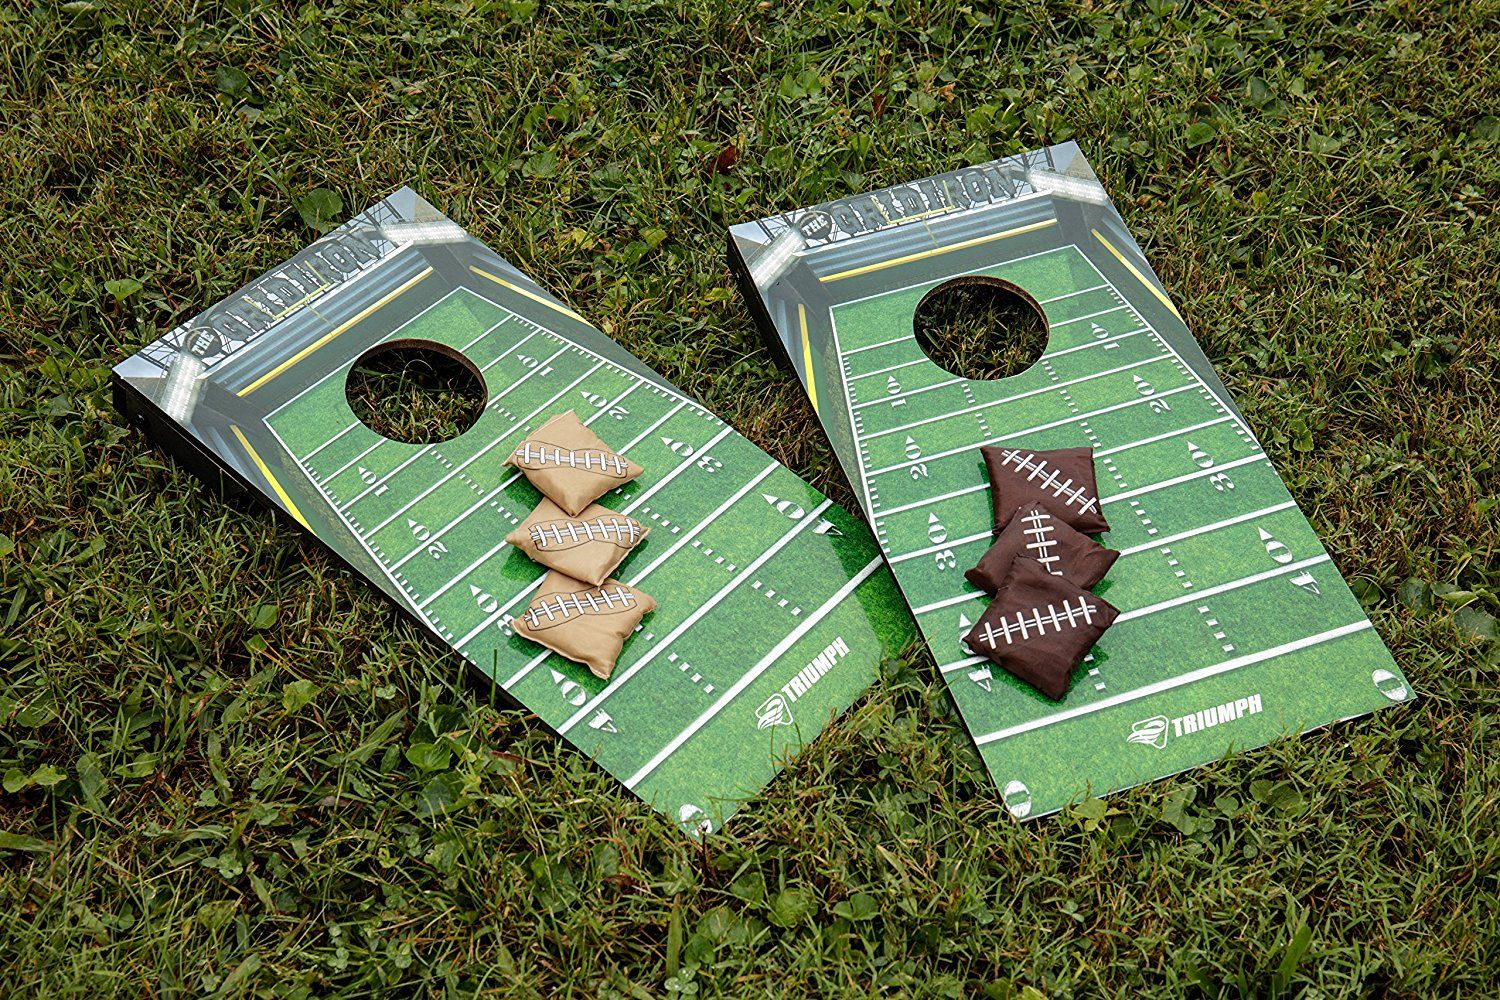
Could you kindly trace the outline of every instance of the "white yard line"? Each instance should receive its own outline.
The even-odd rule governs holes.
[[[732,580],[686,618],[643,656],[615,675],[605,687],[557,729],[560,734],[565,734],[661,653],[670,647],[675,640],[738,588],[740,584],[749,579],[771,558],[810,526],[817,523],[822,513],[833,503],[826,499],[801,519],[777,541],[737,574]]]
[[[1370,620],[1362,620],[1258,652],[1244,655],[1094,702],[1032,720],[976,737],[975,742],[982,746],[1063,721],[1097,712],[1159,693],[1337,639],[1372,628]]]
[[[1165,601],[1121,613],[1115,621],[1115,625],[1176,607],[1199,602],[1218,595],[1328,562],[1331,557],[1325,553],[1219,585],[1199,589]]]
[[[853,409],[858,410],[868,406],[886,404],[925,392],[960,383],[967,380],[958,377],[909,390],[889,393],[884,396],[855,405]]]
[[[991,539],[994,532],[987,530],[982,532],[961,538],[953,539],[908,552],[898,556],[887,557],[892,564],[931,554],[950,548],[960,547],[984,539]]]
[[[1258,452],[1233,461],[1215,465],[1167,480],[1119,493],[1100,500],[1101,506],[1132,498],[1185,482],[1217,474],[1258,461],[1268,461],[1264,453]]]
[[[505,350],[498,353],[496,357],[484,365],[480,367],[481,373],[486,372],[492,367],[500,362],[525,345],[531,339],[537,335],[539,331],[533,330],[515,344]]]
[[[920,358],[858,375],[850,376],[846,381],[853,382],[861,379],[889,373],[889,372],[916,365],[933,363],[925,355]]]
[[[650,563],[626,582],[634,587],[667,559],[698,535],[716,519],[741,499],[780,465],[774,461],[760,473],[744,485],[719,506]],[[507,691],[551,655],[550,651],[543,651],[526,664],[501,685]]]
[[[1223,416],[1205,421],[1186,427],[1168,431],[1140,440],[1095,452],[1094,459],[1115,454],[1141,446],[1177,437],[1232,420],[1230,416]]]
[[[529,370],[517,380],[499,393],[491,397],[485,406],[491,406],[502,398],[518,388],[534,375],[546,369],[555,359],[568,350],[569,343],[565,341],[564,346],[552,355]]]
[[[1102,290],[1111,287],[1106,284],[1098,285],[1076,290],[1058,295],[1045,299],[1039,300],[1039,305],[1044,305],[1096,291]]]
[[[1035,389],[905,424],[861,436],[860,440],[869,440],[970,413],[1013,402],[1022,399],[1089,381],[1114,375],[1170,359],[1170,355],[1162,354],[1157,356],[1133,362],[1107,370],[1072,379],[1049,384]]]
[[[372,537],[416,504],[456,476],[518,430],[526,426],[530,421],[597,371],[604,364],[600,361],[511,428],[498,436],[430,485],[420,493],[367,532],[365,537]]]
[[[908,334],[885,341],[874,344],[852,349],[847,352],[837,352],[840,358],[846,358],[855,354],[915,339],[914,334]]]
[[[341,431],[318,446],[312,451],[298,460],[300,462],[304,462],[308,461],[327,447],[340,439],[347,433],[360,425],[360,421],[356,420]]]
[[[1128,304],[1124,303],[1122,299],[1122,304],[1106,309],[1060,321],[1051,324],[1051,329],[1087,320],[1091,320],[1101,316],[1129,308]]]
[[[336,509],[341,513],[346,512],[352,505],[376,489],[395,475],[429,452],[434,446],[430,444],[423,447],[418,451],[389,472],[372,483],[354,497]]]
[[[623,783],[632,790],[663,762],[709,722],[787,652],[798,641],[819,622],[844,602],[854,590],[881,567],[883,561],[877,557],[863,568],[826,602],[802,622],[726,691],[708,708]]]
[[[1193,537],[1284,510],[1297,507],[1295,502],[1291,500],[1228,518],[1197,528],[1186,530],[1145,543],[1120,550],[1121,557],[1144,551],[1153,550]]]
[[[484,339],[513,317],[507,315],[460,348],[460,351],[466,351],[480,341]]]
[[[374,443],[365,449],[334,472],[324,477],[320,482],[326,484],[346,471],[389,439],[381,437]]]
[[[1143,329],[1137,329],[1101,339],[1095,339],[1085,343],[1051,352],[1044,352],[1041,359],[1050,359],[1083,350],[1099,348],[1103,346],[1114,344],[1147,331]]]
[[[1083,413],[1075,414],[1039,425],[993,437],[982,441],[922,456],[915,460],[908,460],[874,470],[868,474],[872,477],[889,472],[908,469],[915,461],[932,462],[938,459],[974,451],[980,447],[996,444],[1042,431],[1087,420],[1128,407],[1147,404],[1150,400],[1159,399],[1192,389],[1193,385],[1189,384],[1168,390],[1160,391],[1149,397],[1141,397]],[[886,513],[893,513],[898,509],[894,508]]]

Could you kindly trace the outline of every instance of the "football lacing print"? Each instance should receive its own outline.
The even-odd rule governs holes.
[[[1042,637],[1049,629],[1058,632],[1077,627],[1081,624],[1092,625],[1099,608],[1083,597],[1076,601],[1064,601],[1062,609],[1057,609],[1054,604],[1048,604],[1045,611],[1040,608],[1025,609],[1000,618],[997,623],[985,622],[976,637],[991,649],[997,649],[996,639],[1002,639],[1008,645],[1020,640]]]
[[[549,467],[559,467],[594,473],[620,479],[628,478],[628,466],[620,456],[610,451],[595,449],[573,450],[540,444],[527,440],[514,451],[514,459],[517,465],[525,469],[537,470]]]
[[[562,520],[535,524],[530,527],[530,538],[539,549],[563,550],[594,541],[607,542],[629,550],[641,539],[641,525],[632,519],[623,517],[600,517],[592,520]]]
[[[1013,465],[1018,471],[1026,473],[1026,480],[1081,513],[1088,513],[1098,510],[1098,497],[1089,495],[1086,485],[1080,484],[1075,486],[1073,477],[1059,479],[1059,470],[1033,453],[1010,449],[1001,451],[1002,465]]]
[[[637,596],[624,587],[617,585],[578,592],[547,595],[534,601],[522,616],[528,628],[535,630],[550,628],[571,621],[581,615],[605,615],[626,611],[636,606]]]

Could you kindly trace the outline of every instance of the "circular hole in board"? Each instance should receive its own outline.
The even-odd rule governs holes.
[[[1018,375],[1037,363],[1047,346],[1048,322],[1040,304],[1022,288],[999,279],[983,276],[971,276],[951,279],[930,290],[919,303],[912,317],[917,342],[928,358],[951,375],[975,381],[1001,379]]]
[[[484,378],[478,368],[459,352],[443,344],[424,340],[397,340],[375,346],[360,357],[351,368],[345,386],[347,403],[358,419],[371,430],[389,439],[412,444],[431,444],[456,438],[471,428],[483,412],[488,398]]]

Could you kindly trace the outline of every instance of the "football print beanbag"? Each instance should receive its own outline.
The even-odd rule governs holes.
[[[1101,545],[1053,515],[1042,504],[1031,504],[1018,508],[1012,515],[994,543],[965,575],[971,584],[991,594],[996,593],[1003,584],[1013,561],[1018,558],[1031,559],[1052,575],[1061,577],[1084,589],[1092,587],[1102,579],[1120,554]]]
[[[1101,512],[1091,447],[1083,447],[1043,451],[994,446],[981,447],[991,482],[996,531],[1002,530],[1019,507],[1041,502],[1053,514],[1080,532],[1092,534],[1108,531],[1108,523]]]
[[[577,516],[594,501],[607,492],[632,480],[644,471],[642,467],[613,451],[570,410],[549,420],[520,443],[505,462],[519,469],[533,485],[570,516]]]
[[[567,658],[584,665],[599,679],[608,679],[624,644],[644,615],[655,609],[656,603],[648,594],[610,578],[597,588],[553,570],[547,575],[524,611],[510,622],[515,633],[540,644]]]
[[[970,648],[1054,700],[1065,696],[1072,672],[1118,615],[1118,611],[1104,600],[1058,576],[1051,575],[1033,560],[1015,559],[1001,591],[965,638]]]
[[[590,505],[576,517],[571,517],[551,500],[544,497],[530,515],[506,537],[507,543],[524,552],[536,562],[594,586],[600,586],[627,555],[646,537],[650,529],[634,519],[596,504]]]

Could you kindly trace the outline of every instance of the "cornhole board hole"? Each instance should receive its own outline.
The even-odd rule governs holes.
[[[1214,372],[1076,146],[1070,143],[731,228],[730,254],[742,291],[771,343],[800,376],[991,774],[1014,815],[1036,817],[1089,794],[1106,793],[1411,697],[1409,686]],[[1109,532],[1100,540],[1123,553],[1097,591],[1123,613],[1078,671],[1063,702],[1050,701],[972,654],[960,640],[988,603],[962,576],[991,542],[992,512],[979,446],[988,444],[1043,450],[1092,444]],[[983,382],[956,377],[927,358],[914,333],[913,315],[925,296],[949,282],[996,281],[1028,298],[1043,314],[1048,338],[1041,360],[1013,377]]]
[[[867,528],[625,351],[408,189],[403,189],[116,367],[114,394],[121,410],[201,474],[262,498],[307,530],[433,634],[633,791],[694,833],[714,829],[873,681],[879,661],[916,639],[909,614]],[[611,446],[648,470],[600,500],[652,529],[613,575],[653,595],[659,606],[629,638],[608,682],[512,633],[511,618],[522,611],[547,570],[503,542],[541,496],[505,459],[530,431],[571,408]],[[346,398],[346,379],[355,362],[378,345],[421,343],[466,359],[483,380],[488,402],[470,429],[440,444],[406,444],[378,435],[357,419]]]

